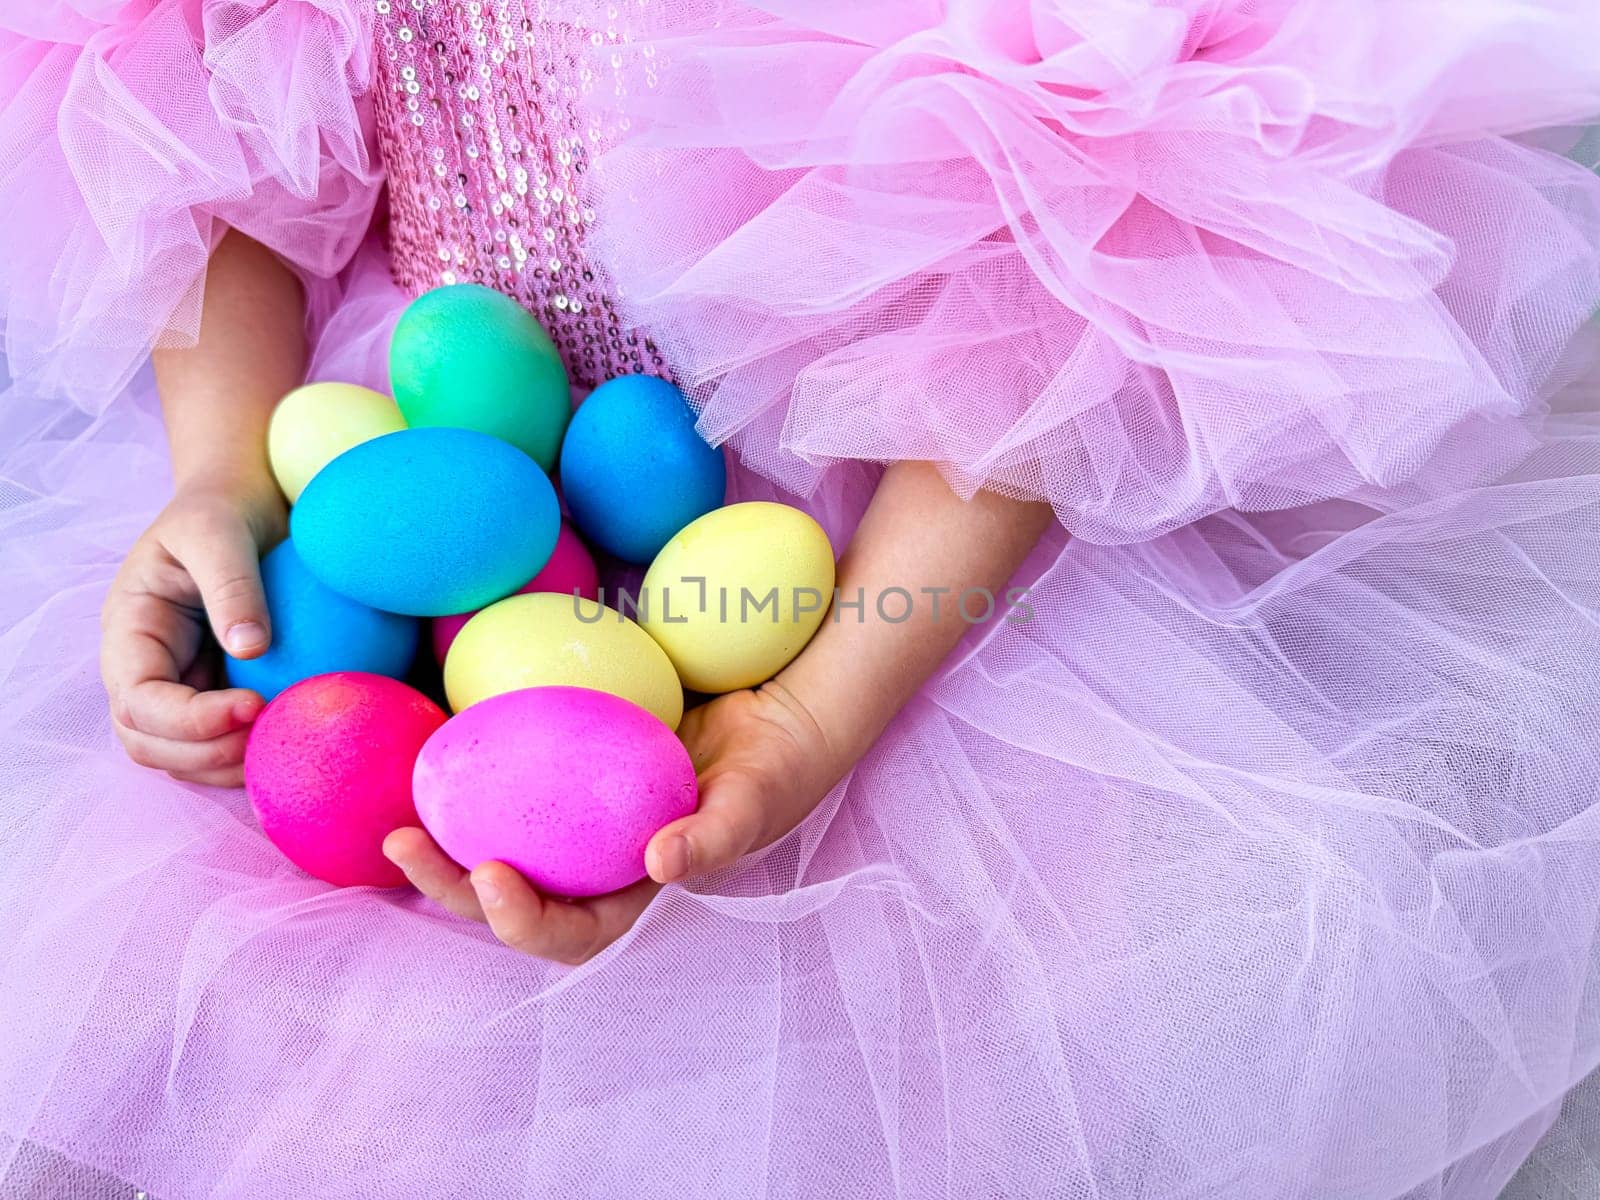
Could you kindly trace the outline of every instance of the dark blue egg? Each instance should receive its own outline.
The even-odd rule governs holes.
[[[477,431],[441,427],[404,430],[367,441],[337,457],[314,476],[291,511],[290,531],[307,568],[329,587],[374,608],[417,616],[439,616],[478,609],[513,592],[545,566],[561,528],[559,506],[549,479],[532,459],[506,442]]]
[[[593,544],[626,561],[647,564],[683,526],[723,504],[727,476],[722,455],[698,435],[693,414],[678,388],[655,377],[636,375],[612,379],[596,389],[576,410],[561,446],[560,475],[564,499],[576,527]]]
[[[261,574],[271,626],[271,643],[266,653],[254,659],[225,658],[229,685],[254,690],[269,701],[289,686],[312,676],[333,672],[354,671],[399,678],[405,675],[413,660],[419,636],[419,623],[415,618],[374,609],[328,588],[307,569],[292,540],[286,540],[262,559]]]

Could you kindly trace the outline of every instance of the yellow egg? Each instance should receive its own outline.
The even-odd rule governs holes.
[[[801,651],[819,627],[831,601],[835,578],[834,554],[825,532],[810,516],[788,505],[749,501],[717,509],[693,521],[668,542],[648,569],[639,596],[639,621],[666,652],[686,688],[707,693],[720,693],[756,685],[772,677]]]
[[[615,610],[595,602],[557,593],[516,594],[490,605],[467,621],[450,647],[444,663],[444,685],[451,708],[457,712],[491,696],[525,688],[543,686],[573,686],[611,693],[638,704],[675,730],[683,712],[683,692],[666,654],[639,626]]]
[[[287,499],[293,504],[314,475],[331,460],[358,444],[407,427],[394,400],[370,389],[349,383],[323,382],[309,384],[288,393],[277,405],[268,428],[268,453],[272,470]]]

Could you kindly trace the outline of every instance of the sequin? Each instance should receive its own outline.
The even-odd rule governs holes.
[[[391,256],[397,281],[411,292],[464,279],[484,282],[514,296],[544,322],[577,384],[588,387],[619,373],[666,373],[660,354],[648,340],[623,328],[602,273],[586,252],[596,219],[587,172],[591,155],[602,152],[627,121],[613,100],[597,107],[584,98],[597,92],[625,103],[619,45],[630,40],[629,20],[648,7],[647,0],[578,7],[566,23],[548,14],[549,0],[430,0],[425,16],[411,16],[404,3],[376,0],[379,86],[375,94],[380,144],[389,170]],[[421,14],[424,0],[409,5]]]

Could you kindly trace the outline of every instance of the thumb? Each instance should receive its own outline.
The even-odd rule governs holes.
[[[265,652],[271,640],[270,622],[260,574],[257,546],[244,524],[194,539],[183,561],[193,578],[217,640],[228,653],[238,658],[254,658]]]
[[[729,865],[756,847],[762,832],[763,803],[758,785],[746,775],[723,774],[702,789],[699,811],[666,825],[648,843],[645,856],[648,875],[658,883],[674,883],[692,874],[701,875]]]

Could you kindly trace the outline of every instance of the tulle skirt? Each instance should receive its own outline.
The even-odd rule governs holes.
[[[168,483],[152,389],[144,376],[98,418],[14,393],[0,413],[0,1195],[42,1197],[345,1197],[1282,1197],[1495,1197],[1545,1135],[1549,1149],[1522,1177],[1533,1195],[1591,1193],[1594,1100],[1566,1094],[1600,1062],[1600,738],[1600,407],[1593,389],[1571,388],[1547,419],[1524,428],[1535,449],[1498,478],[1444,495],[1210,518],[1146,544],[1107,547],[1050,535],[1021,571],[1034,619],[978,629],[810,820],[784,841],[727,873],[664,891],[627,938],[579,969],[525,959],[409,892],[330,888],[294,870],[263,838],[241,793],[182,785],[125,761],[109,733],[96,669],[97,609],[121,553],[161,503]],[[399,298],[372,269],[331,331],[317,373],[368,379]],[[805,503],[842,544],[871,493],[873,467],[835,467]],[[740,470],[737,498],[781,494]]]

